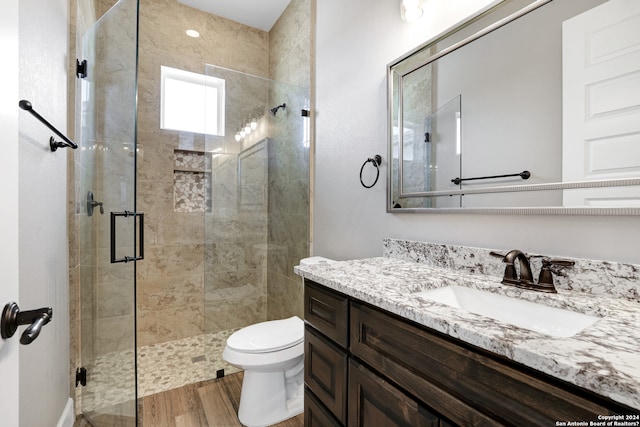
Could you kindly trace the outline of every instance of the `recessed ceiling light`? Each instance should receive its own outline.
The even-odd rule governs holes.
[[[200,37],[200,33],[198,31],[191,29],[187,30],[186,29],[186,33],[189,37],[196,38]]]

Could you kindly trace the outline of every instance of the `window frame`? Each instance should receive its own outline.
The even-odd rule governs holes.
[[[167,130],[189,132],[208,135],[221,136],[225,136],[225,80],[215,77],[183,70],[162,65],[161,70],[160,129]],[[198,85],[205,89],[206,87],[215,88],[217,92],[216,100],[217,112],[215,119],[216,130],[209,132],[209,128],[208,117],[205,115],[204,129],[193,130],[166,126],[166,113],[165,84],[167,79]],[[205,109],[207,104],[206,91],[204,91],[204,95]]]

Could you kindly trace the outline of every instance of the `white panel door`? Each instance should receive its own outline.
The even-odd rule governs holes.
[[[563,182],[640,177],[640,0],[611,0],[563,23]],[[565,190],[563,197],[564,206],[640,206],[640,188],[636,187],[620,187],[613,192],[609,189],[593,189]]]
[[[2,209],[2,219],[0,223],[0,296],[0,311],[9,301],[18,301],[19,287],[18,240],[18,85],[19,76],[18,45],[18,8],[19,0],[3,0],[0,4],[0,50],[3,56],[3,65],[0,69],[0,129],[0,140],[3,144],[3,152],[0,158],[0,180],[2,187],[0,194],[0,209]],[[19,423],[19,368],[18,339],[14,337],[6,340],[0,339],[0,377],[2,384],[0,391],[0,426],[17,427]]]

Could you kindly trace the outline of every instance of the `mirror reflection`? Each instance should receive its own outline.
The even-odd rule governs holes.
[[[504,3],[442,38],[389,65],[390,165],[388,210],[435,208],[581,208],[586,207],[625,208],[617,214],[638,214],[640,210],[640,23],[640,5],[620,0],[560,0],[536,2],[522,0]],[[533,10],[504,25],[494,24],[527,7]],[[500,27],[466,44],[466,40],[492,26]]]

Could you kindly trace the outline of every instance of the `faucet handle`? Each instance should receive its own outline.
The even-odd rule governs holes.
[[[502,262],[506,263],[505,269],[502,282],[500,282],[504,284],[515,285],[519,284],[519,281],[514,263],[506,259],[508,254],[502,254],[497,252],[491,251],[490,255],[495,257],[502,258]]]
[[[539,286],[543,286],[551,288],[555,290],[554,280],[552,271],[550,267],[553,265],[568,267],[575,265],[574,261],[559,259],[543,258],[542,263],[542,267],[540,273],[538,282]]]
[[[559,266],[570,267],[575,265],[575,262],[570,260],[563,259],[549,258],[545,258],[542,260],[543,266],[557,265]]]

